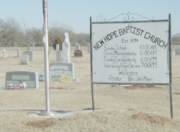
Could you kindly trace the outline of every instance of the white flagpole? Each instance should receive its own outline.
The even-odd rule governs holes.
[[[50,108],[50,99],[49,84],[49,65],[48,50],[49,43],[48,40],[48,0],[43,0],[43,24],[44,22],[43,26],[43,30],[44,36],[43,35],[44,51],[44,71],[45,75],[44,73],[45,77],[45,105],[46,109],[45,114],[48,115],[51,113]]]

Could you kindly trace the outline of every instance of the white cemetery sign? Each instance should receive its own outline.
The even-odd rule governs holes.
[[[92,22],[91,28],[92,34],[92,73],[93,83],[107,83],[130,84],[169,84],[169,72],[170,74],[169,65],[169,44],[168,40],[169,34],[169,20],[163,20],[161,21],[147,21],[127,22],[129,23],[121,22],[98,22]]]
[[[39,88],[39,83],[38,74],[37,72],[21,71],[13,71],[11,72],[7,72],[6,75],[6,88],[11,89],[26,88]]]

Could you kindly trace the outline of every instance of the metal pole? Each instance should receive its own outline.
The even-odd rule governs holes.
[[[92,103],[92,110],[94,111],[95,110],[95,106],[94,95],[94,90],[93,77],[93,72],[92,59],[92,17],[90,17],[90,59],[91,63],[90,61],[91,67],[91,89]]]
[[[169,45],[169,71],[170,69],[169,74],[170,74],[169,83],[169,90],[170,104],[170,115],[172,120],[173,118],[173,104],[172,89],[172,65],[171,50],[171,14],[169,14],[169,39],[168,37]]]
[[[43,35],[44,51],[44,66],[45,82],[45,103],[46,111],[45,111],[46,113],[45,114],[49,115],[50,111],[50,101],[49,86],[49,65],[48,50],[48,44],[49,46],[48,37],[48,0],[43,0],[43,23],[44,21],[43,27],[44,37]]]

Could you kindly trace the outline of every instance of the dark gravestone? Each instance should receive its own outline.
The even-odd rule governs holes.
[[[76,44],[74,52],[74,56],[76,57],[80,57],[83,56],[83,55],[80,44]]]
[[[77,57],[82,57],[83,55],[82,51],[80,50],[75,50],[74,52],[74,56]]]

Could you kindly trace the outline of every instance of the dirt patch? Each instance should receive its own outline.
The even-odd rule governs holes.
[[[26,126],[37,128],[41,128],[41,129],[50,127],[56,124],[56,121],[52,119],[46,119],[42,120],[30,121],[26,123]]]
[[[134,111],[136,109],[132,108],[128,108],[128,111]]]
[[[173,94],[177,95],[180,95],[180,92],[176,92]]]
[[[125,86],[126,89],[131,90],[141,89],[152,88],[156,88],[156,86],[151,84],[147,85],[135,85]]]
[[[148,122],[152,124],[165,125],[165,124],[170,122],[170,119],[168,118],[156,115],[150,115],[142,112],[138,112],[140,113],[134,114],[131,116],[133,119],[142,120]]]
[[[54,87],[50,87],[50,89],[62,90],[66,88],[63,87],[57,87],[59,86],[56,87],[52,86]]]

